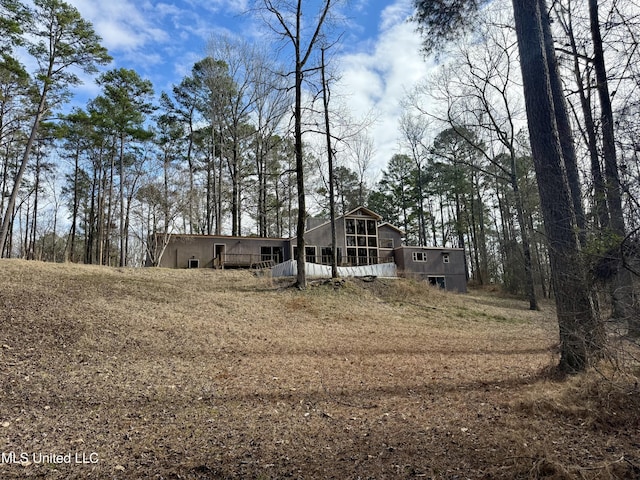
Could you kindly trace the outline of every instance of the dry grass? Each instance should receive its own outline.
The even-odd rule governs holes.
[[[0,436],[4,463],[0,465],[0,478],[118,478],[197,479],[220,478],[429,478],[556,479],[640,478],[638,378],[630,374],[600,375],[597,371],[559,383],[547,373],[555,362],[556,324],[549,304],[540,312],[527,311],[525,302],[478,291],[465,296],[448,294],[416,282],[379,279],[371,283],[352,279],[340,286],[318,283],[303,292],[288,288],[288,282],[256,277],[243,271],[116,269],[0,260],[0,383]],[[72,463],[34,463],[32,455],[72,453]],[[8,465],[8,452],[25,453],[30,461]],[[98,463],[75,464],[75,453],[93,460]]]

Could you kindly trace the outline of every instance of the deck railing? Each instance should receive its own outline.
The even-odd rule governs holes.
[[[216,257],[213,262],[214,268],[236,267],[265,268],[260,266],[269,263],[274,265],[282,261],[278,255],[258,254],[236,254],[226,253],[221,256]]]

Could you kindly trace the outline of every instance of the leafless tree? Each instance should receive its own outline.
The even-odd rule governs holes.
[[[263,19],[274,34],[292,50],[294,69],[289,73],[294,77],[293,84],[295,95],[295,104],[293,112],[298,204],[297,239],[297,288],[306,289],[305,256],[305,239],[304,234],[307,214],[306,203],[304,168],[303,135],[303,82],[318,71],[317,50],[324,36],[324,29],[329,19],[331,11],[339,0],[321,0],[316,12],[311,12],[303,7],[303,0],[257,0],[258,10],[261,14]]]

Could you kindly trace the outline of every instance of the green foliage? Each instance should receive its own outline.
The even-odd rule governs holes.
[[[5,56],[16,46],[23,44],[23,35],[25,26],[31,19],[31,12],[19,0],[0,0],[0,47],[3,51],[2,55]]]
[[[620,267],[622,257],[621,246],[624,239],[610,229],[605,229],[588,238],[585,246],[582,251],[590,270],[597,280],[609,280],[613,278]]]
[[[144,127],[148,115],[155,110],[152,102],[153,92],[153,87],[150,81],[142,79],[134,70],[122,68],[105,72],[98,79],[98,83],[103,89],[103,94],[94,99],[92,106],[100,114],[103,121],[103,127],[107,130],[117,134],[126,136],[136,140],[146,140],[151,138],[152,133]]]
[[[360,190],[360,183],[357,173],[346,167],[339,166],[334,169],[334,191],[336,200],[337,214],[340,215],[348,212],[356,208],[361,205]],[[326,203],[323,214],[328,217],[328,190],[324,186],[316,190],[318,193],[326,197]]]
[[[463,33],[471,28],[476,17],[475,13],[490,0],[414,0],[416,11],[413,18],[419,25],[419,30],[422,35],[424,48],[429,53],[433,53],[447,43],[460,37]]]
[[[25,27],[25,31],[33,40],[27,41],[27,50],[37,62],[38,68],[36,75],[39,81],[45,84],[45,88],[66,92],[69,86],[80,84],[78,76],[72,71],[70,67],[77,67],[87,73],[95,73],[98,65],[104,65],[112,61],[106,49],[100,45],[101,38],[94,32],[93,27],[89,22],[83,19],[76,8],[60,0],[35,0],[29,23]]]

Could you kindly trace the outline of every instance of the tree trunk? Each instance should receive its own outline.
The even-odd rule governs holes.
[[[300,289],[306,289],[306,278],[305,265],[306,261],[305,248],[306,205],[304,175],[304,169],[302,135],[302,110],[301,106],[303,73],[301,61],[296,61],[296,69],[295,76],[296,80],[295,91],[295,146],[296,168],[296,179],[298,206],[297,227],[296,231],[297,245],[297,287]],[[298,18],[298,23],[302,20]]]
[[[545,56],[557,131],[568,184],[570,193],[581,245],[584,246],[586,239],[586,220],[583,207],[581,187],[573,138],[573,132],[567,111],[563,88],[558,68],[548,12],[546,5],[546,0],[538,0]]]
[[[566,372],[584,371],[599,355],[605,340],[603,326],[597,315],[583,266],[579,248],[572,198],[564,170],[564,164],[554,109],[562,106],[554,103],[545,48],[540,6],[544,6],[544,2],[532,2],[528,0],[513,0],[515,22],[519,49],[528,124],[545,228],[548,239],[551,268],[559,326],[561,354],[559,368]]]
[[[73,197],[72,214],[70,231],[69,248],[66,259],[74,263],[75,257],[76,230],[78,217],[79,203],[78,183],[79,179],[79,158],[80,152],[77,148],[74,157],[74,164]]]
[[[40,97],[36,115],[29,136],[14,183],[12,191],[8,201],[0,232],[0,254],[3,251],[7,238],[9,226],[12,222],[13,213],[22,179],[26,170],[30,154],[37,135],[40,124],[46,110],[46,100],[49,89],[47,81],[45,82]],[[47,78],[51,77],[49,73]]]
[[[327,147],[329,178],[329,197],[330,211],[331,233],[331,266],[332,278],[338,278],[337,259],[337,248],[336,227],[335,223],[336,217],[335,207],[334,188],[333,154],[330,130],[329,107],[329,90],[325,75],[325,50],[323,47],[322,52],[322,61],[321,70],[322,80],[323,100],[325,127],[325,132]]]
[[[120,139],[119,168],[119,177],[120,181],[119,196],[119,211],[120,215],[119,224],[120,249],[119,262],[119,266],[122,267],[126,266],[126,258],[127,254],[125,236],[126,235],[125,228],[125,211],[124,198],[125,200],[124,189],[125,182],[124,175],[124,133]]]
[[[601,110],[601,121],[606,192],[611,230],[620,242],[626,237],[626,230],[622,207],[621,192],[614,133],[614,120],[608,83],[598,12],[598,0],[589,0],[589,6],[590,24],[594,50],[593,62],[596,74],[597,84]],[[640,337],[640,319],[634,310],[634,290],[633,281],[630,271],[620,267],[613,281],[612,287],[613,313],[614,318],[621,320],[627,320],[629,327],[629,334],[636,337]],[[621,257],[619,263],[623,264]]]
[[[580,101],[581,108],[584,120],[584,134],[589,152],[594,194],[594,208],[599,226],[601,230],[607,229],[610,223],[606,197],[605,185],[600,164],[596,126],[592,111],[591,98],[587,93],[591,87],[584,85],[579,61],[580,57],[570,15],[568,22],[563,25],[570,44],[573,57],[573,71]]]

